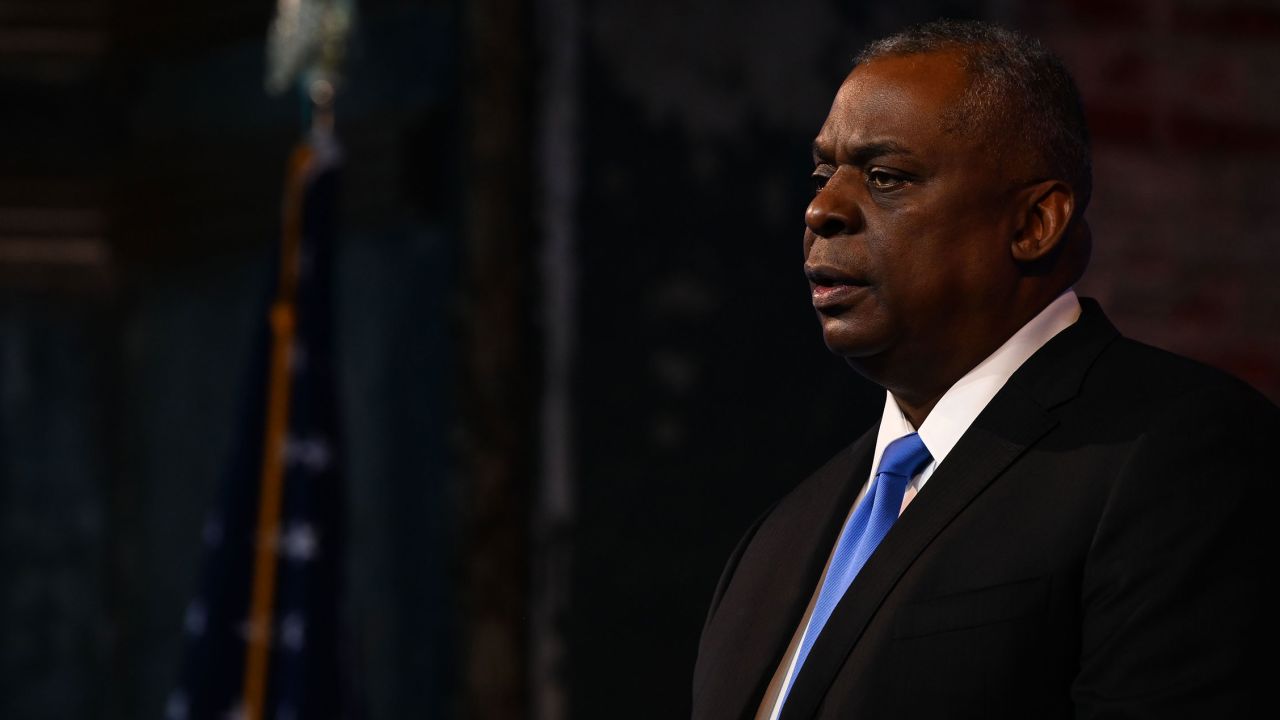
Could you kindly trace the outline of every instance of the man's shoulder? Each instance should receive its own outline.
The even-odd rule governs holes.
[[[1218,395],[1216,404],[1263,412],[1276,408],[1249,385],[1229,374],[1204,363],[1125,336],[1111,323],[1096,300],[1081,297],[1082,313],[1078,321],[1045,344],[1010,379],[1010,384],[1020,386],[1043,407],[1081,413],[1115,412],[1127,416],[1142,416],[1194,400]]]
[[[1050,410],[1056,425],[1045,439],[1046,446],[1071,466],[1096,478],[1110,478],[1102,485],[1112,490],[1128,485],[1143,494],[1198,487],[1199,479],[1218,467],[1248,476],[1250,487],[1264,478],[1275,436],[1280,435],[1280,409],[1250,385],[1228,373],[1191,358],[1120,336],[1106,346],[1086,372],[1077,395]],[[1089,463],[1111,455],[1124,461],[1095,467]]]
[[[1175,411],[1180,408],[1195,408],[1205,412],[1244,413],[1274,416],[1279,412],[1274,404],[1246,382],[1222,370],[1191,358],[1132,339],[1120,336],[1103,351],[1089,373],[1082,391],[1109,398],[1111,403],[1158,414]]]

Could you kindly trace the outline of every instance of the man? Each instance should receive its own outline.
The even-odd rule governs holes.
[[[1089,146],[1077,90],[1059,61],[1035,41],[982,23],[938,22],[879,41],[861,53],[814,142],[814,195],[805,215],[804,264],[825,343],[859,372],[887,389],[882,421],[757,520],[728,560],[702,634],[694,682],[694,718],[1093,718],[1252,717],[1273,663],[1260,662],[1273,639],[1262,596],[1262,577],[1273,564],[1262,497],[1276,478],[1269,452],[1280,431],[1280,412],[1250,388],[1224,374],[1121,337],[1095,304],[1070,290],[1087,265],[1091,236],[1083,216],[1091,190]]]

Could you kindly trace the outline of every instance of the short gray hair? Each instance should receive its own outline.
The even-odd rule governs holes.
[[[958,115],[958,125],[977,127],[986,132],[1017,136],[1026,150],[1037,155],[1051,178],[1067,182],[1077,197],[1073,217],[1081,218],[1093,191],[1090,138],[1078,89],[1062,61],[1035,38],[988,23],[976,21],[939,20],[910,28],[868,44],[857,57],[854,66],[882,57],[958,51],[971,81]]]

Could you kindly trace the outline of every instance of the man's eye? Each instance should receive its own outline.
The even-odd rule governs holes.
[[[906,182],[904,178],[889,173],[881,170],[873,170],[867,174],[867,183],[874,189],[883,191],[896,189],[902,186]]]

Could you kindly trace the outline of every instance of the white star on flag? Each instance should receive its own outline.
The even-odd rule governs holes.
[[[286,649],[296,652],[301,650],[305,646],[306,625],[305,620],[300,613],[290,612],[282,619],[280,630],[281,643]]]
[[[326,470],[329,466],[332,459],[329,445],[326,440],[320,437],[300,438],[291,435],[287,438],[284,451],[286,464],[298,465],[316,473]]]
[[[306,562],[315,558],[318,552],[319,543],[317,534],[311,524],[303,522],[294,522],[280,536],[278,546],[280,553],[285,559],[296,562]]]

